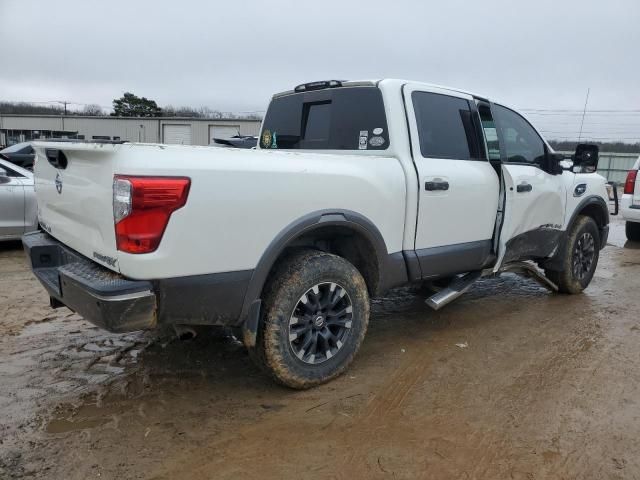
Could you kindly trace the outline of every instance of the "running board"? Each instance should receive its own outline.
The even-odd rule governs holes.
[[[485,277],[498,277],[501,273],[511,272],[534,280],[544,287],[553,292],[558,292],[558,286],[548,278],[531,263],[530,262],[512,262],[505,265],[496,272],[490,270],[470,272],[455,278],[449,285],[426,299],[425,302],[429,307],[437,311],[458,298],[463,294],[479,279]]]
[[[464,293],[482,276],[482,272],[478,271],[474,272],[470,272],[454,279],[448,286],[426,299],[425,302],[428,306],[437,311],[459,297]]]

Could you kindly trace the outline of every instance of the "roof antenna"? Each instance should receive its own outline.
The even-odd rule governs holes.
[[[587,92],[584,107],[582,117],[579,134],[578,143],[580,143],[583,129],[584,120],[589,97],[590,89],[588,87]]]

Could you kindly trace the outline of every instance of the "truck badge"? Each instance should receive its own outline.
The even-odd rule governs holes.
[[[62,179],[59,173],[57,173],[55,180],[55,186],[58,193],[61,194],[63,185],[62,183]]]

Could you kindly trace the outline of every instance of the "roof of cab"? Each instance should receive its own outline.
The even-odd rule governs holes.
[[[465,94],[480,99],[487,99],[486,95],[481,95],[467,91],[462,89],[423,82],[403,79],[394,79],[390,78],[388,79],[358,80],[341,80],[341,86],[344,87],[367,86],[376,86],[383,83],[392,88],[396,86],[399,90],[404,85],[409,83],[435,89],[443,90],[447,90],[452,92]],[[301,93],[293,90],[284,91],[273,95],[273,98],[296,93]],[[339,87],[325,87],[328,88],[341,88]],[[303,85],[307,85],[310,83],[302,84]]]

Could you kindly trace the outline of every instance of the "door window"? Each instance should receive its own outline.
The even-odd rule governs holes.
[[[507,163],[531,164],[541,166],[544,160],[546,152],[544,142],[533,128],[523,117],[511,110],[499,105],[494,105],[492,109],[499,128],[501,130],[506,156]]]
[[[434,93],[416,91],[412,92],[412,98],[416,119],[422,157],[430,158],[443,158],[468,160],[481,158],[477,133],[473,123],[470,105],[467,99]]]

